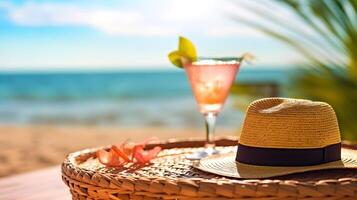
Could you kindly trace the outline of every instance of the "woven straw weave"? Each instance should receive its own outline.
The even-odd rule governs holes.
[[[193,168],[191,161],[184,159],[184,155],[201,149],[197,147],[203,146],[204,140],[193,140],[179,141],[171,140],[164,143],[148,145],[149,149],[155,145],[159,145],[165,149],[160,153],[158,158],[153,160],[153,164],[144,167],[132,166],[127,166],[123,169],[106,168],[99,163],[95,157],[95,153],[97,149],[89,149],[73,153],[68,156],[62,165],[62,178],[71,191],[72,198],[76,200],[83,199],[97,200],[102,199],[122,200],[131,199],[178,199],[182,200],[191,199],[199,200],[228,199],[307,199],[357,199],[357,174],[355,170],[331,170],[303,173],[305,174],[290,175],[269,180],[240,180],[220,177],[212,174],[205,173]],[[228,152],[236,149],[233,145],[237,144],[237,140],[224,138],[217,140],[217,146],[227,146],[218,148]]]
[[[278,148],[320,148],[341,142],[339,128],[334,110],[329,104],[323,102],[319,102],[301,99],[281,98],[266,98],[257,100],[250,104],[246,112],[245,120],[242,129],[240,139],[240,143],[248,146]]]

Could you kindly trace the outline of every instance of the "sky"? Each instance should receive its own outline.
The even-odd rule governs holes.
[[[178,35],[183,35],[195,43],[199,55],[206,56],[238,56],[246,52],[250,52],[256,56],[256,65],[274,67],[289,66],[300,61],[301,57],[290,48],[249,27],[233,20],[231,16],[236,15],[253,19],[255,16],[243,9],[240,5],[250,3],[254,6],[262,6],[261,1],[235,0],[134,0],[127,1],[121,0],[46,0],[9,0],[0,2],[0,71],[43,70],[83,70],[118,69],[168,69],[171,65],[166,57],[168,53],[177,48]]]

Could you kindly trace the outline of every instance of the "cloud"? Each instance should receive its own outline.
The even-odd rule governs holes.
[[[0,4],[1,7],[7,11],[8,17],[11,22],[19,26],[32,26],[36,27],[49,26],[80,26],[93,28],[110,35],[141,36],[164,36],[191,33],[216,37],[231,36],[257,37],[262,36],[258,32],[241,24],[231,23],[227,13],[236,12],[240,8],[228,2],[215,0],[199,0],[191,1],[179,0],[161,1],[156,0],[148,2],[142,2],[146,5],[128,7],[124,8],[120,7],[90,7],[73,3],[38,3],[30,2],[19,5]],[[239,12],[244,14],[244,10]]]
[[[265,35],[262,33],[258,32],[255,30],[251,28],[246,27],[228,26],[219,26],[207,30],[206,33],[208,35],[214,37],[220,37],[235,36],[240,35],[238,36],[251,37],[262,37]]]
[[[18,26],[33,26],[37,27],[44,26],[82,26],[91,27],[112,35],[143,35],[147,36],[156,35],[166,35],[172,32],[173,28],[169,26],[150,24],[143,15],[139,12],[131,10],[109,9],[88,8],[64,4],[45,3],[41,4],[35,3],[28,3],[21,6],[8,6],[3,8],[7,8],[9,19]]]

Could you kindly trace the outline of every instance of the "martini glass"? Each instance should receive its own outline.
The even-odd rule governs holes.
[[[196,152],[186,156],[187,159],[196,160],[206,157],[210,155],[220,153],[215,148],[214,135],[216,119],[222,109],[232,84],[234,81],[241,63],[235,60],[224,61],[211,59],[210,60],[204,59],[196,62],[189,62],[184,64],[184,68],[188,77],[192,90],[200,112],[205,117],[206,135],[206,142],[205,149],[202,151]]]

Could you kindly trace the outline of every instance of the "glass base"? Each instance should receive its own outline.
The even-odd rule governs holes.
[[[192,160],[199,160],[203,158],[207,157],[211,155],[218,154],[219,152],[219,151],[213,148],[207,148],[203,151],[201,151],[195,152],[191,154],[184,156],[187,158],[185,159]]]

